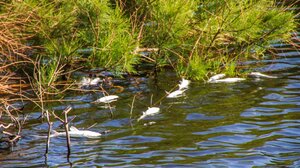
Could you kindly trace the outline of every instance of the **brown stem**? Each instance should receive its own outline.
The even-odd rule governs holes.
[[[50,123],[49,113],[47,109],[46,111],[46,115],[48,127],[48,131],[47,142],[45,154],[46,158],[49,152],[50,144],[50,139],[51,137],[50,136],[52,128],[53,123],[51,121]]]
[[[70,146],[71,144],[69,132],[69,126],[68,119],[67,115],[70,110],[71,112],[72,107],[71,106],[67,107],[64,111],[64,118],[65,116],[64,120],[65,128],[67,143],[68,153],[68,159],[71,153],[71,148]]]
[[[57,119],[62,123],[64,124],[66,134],[66,138],[68,151],[68,156],[67,154],[68,159],[68,161],[71,153],[71,148],[70,146],[71,144],[69,132],[69,128],[68,115],[67,117],[68,113],[69,112],[70,112],[72,108],[73,107],[69,106],[63,111],[64,115],[64,120],[59,117],[53,112],[52,111],[53,116]]]

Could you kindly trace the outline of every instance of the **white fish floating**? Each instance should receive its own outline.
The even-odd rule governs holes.
[[[190,81],[183,78],[182,77],[182,81],[180,81],[179,88],[179,90],[186,89],[188,89],[188,85],[190,84]]]
[[[150,107],[152,108],[148,107],[148,110],[144,112],[143,113],[141,117],[136,120],[138,121],[148,116],[152,116],[158,113],[159,113],[160,109],[161,108],[155,107]]]
[[[81,81],[78,83],[82,86],[84,86],[89,84],[91,80],[90,78],[84,77],[83,77]]]
[[[224,78],[226,79],[221,79],[212,81],[209,83],[233,83],[243,81],[247,79],[244,78]]]
[[[170,93],[168,92],[167,91],[167,95],[168,93],[167,98],[176,98],[181,97],[183,96],[185,91],[187,90],[190,83],[190,81],[183,78],[182,79],[180,82],[181,83],[177,85],[179,85],[179,89]]]
[[[152,121],[148,123],[143,124],[145,125],[143,126],[150,126],[156,124],[156,122]]]
[[[101,79],[99,77],[92,79],[88,77],[83,77],[79,84],[81,87],[84,86],[94,86],[98,85],[101,81]]]
[[[211,79],[210,77],[208,81],[209,83],[212,82],[216,80],[218,80],[225,77],[225,74],[221,73],[223,74],[218,74],[211,77]]]
[[[248,74],[250,76],[260,78],[260,77],[267,78],[278,78],[276,76],[272,76],[260,73],[261,72],[252,72]]]
[[[87,130],[78,130],[76,127],[72,126],[71,125],[69,132],[68,132],[71,138],[72,137],[79,137],[96,138],[102,136],[102,134],[100,133]],[[54,131],[54,133],[49,137],[65,136],[66,136],[66,132],[60,132]]]
[[[90,84],[91,85],[98,85],[101,81],[101,80],[98,76],[97,78],[91,79]]]
[[[110,102],[118,101],[116,100],[120,97],[116,95],[108,95],[110,96],[105,96],[100,98],[93,102],[94,103],[112,103]]]
[[[170,93],[168,93],[167,98],[175,98],[182,97],[184,94],[185,90],[177,90],[175,91],[174,91]]]

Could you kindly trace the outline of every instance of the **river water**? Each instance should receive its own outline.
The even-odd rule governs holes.
[[[120,79],[116,82],[125,88],[117,102],[111,104],[113,113],[111,118],[109,108],[89,103],[102,96],[99,92],[73,93],[63,99],[68,100],[77,100],[69,103],[54,103],[51,108],[58,112],[71,104],[73,109],[70,113],[70,117],[77,116],[71,123],[79,129],[85,129],[92,126],[89,130],[100,132],[109,130],[112,131],[99,138],[71,138],[71,145],[72,153],[68,163],[65,137],[56,137],[51,139],[50,152],[46,163],[44,158],[47,124],[39,119],[41,112],[36,108],[26,107],[23,113],[29,113],[20,142],[11,150],[0,150],[0,167],[67,167],[71,166],[78,167],[94,167],[98,166],[109,167],[222,167],[284,166],[300,168],[300,54],[297,50],[293,50],[290,45],[274,44],[276,48],[281,48],[276,56],[268,56],[262,61],[249,61],[243,64],[250,65],[254,70],[279,77],[275,79],[256,79],[250,78],[245,81],[231,84],[209,84],[202,82],[192,82],[184,97],[173,99],[164,98],[165,92],[175,87],[179,81],[174,72],[165,71],[158,74],[157,78],[149,77],[139,77],[127,79]],[[151,98],[153,103],[161,109],[160,113],[137,122],[137,118],[151,105]],[[54,129],[61,131],[60,122],[54,122]],[[131,116],[131,104],[135,94],[136,96]],[[108,90],[111,94],[114,90]]]

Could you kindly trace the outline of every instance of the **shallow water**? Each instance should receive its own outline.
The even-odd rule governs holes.
[[[27,106],[24,112],[30,112],[23,133],[23,139],[10,151],[0,150],[0,167],[41,167],[45,166],[56,167],[67,167],[71,166],[80,167],[104,166],[111,167],[186,167],[190,166],[207,167],[244,167],[280,165],[294,167],[300,167],[300,54],[296,51],[278,53],[275,60],[266,58],[263,62],[251,61],[244,63],[252,66],[256,70],[279,77],[275,79],[256,79],[250,78],[245,81],[231,84],[208,84],[201,82],[192,82],[184,97],[173,99],[165,99],[165,90],[169,91],[177,85],[179,80],[173,72],[161,72],[157,78],[137,78],[136,80],[120,79],[118,83],[125,87],[125,91],[119,94],[120,98],[117,102],[112,103],[113,117],[110,117],[110,110],[100,105],[90,104],[102,94],[92,92],[71,94],[64,99],[69,100],[77,100],[71,103],[54,104],[51,108],[59,112],[71,104],[73,108],[69,116],[77,116],[71,124],[80,129],[88,128],[93,125],[89,130],[101,132],[107,130],[111,130],[111,132],[98,139],[78,138],[71,138],[72,152],[68,163],[65,137],[52,138],[47,163],[44,158],[47,124],[38,119],[40,112]],[[161,108],[161,113],[148,117],[139,122],[135,121],[150,105],[152,95],[152,102]],[[136,95],[132,116],[130,116],[130,108],[134,95]],[[60,130],[60,122],[54,122],[54,128]]]

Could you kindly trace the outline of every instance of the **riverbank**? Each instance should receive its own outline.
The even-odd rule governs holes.
[[[12,117],[11,121],[14,125],[14,130],[10,130],[14,136],[10,140],[16,141],[15,137],[19,137],[22,129],[22,121],[17,117],[23,108],[9,109],[15,101],[29,101],[34,103],[35,108],[39,108],[43,117],[49,101],[59,103],[72,89],[81,92],[85,90],[78,90],[78,84],[81,78],[76,78],[73,74],[81,70],[88,70],[86,77],[99,77],[106,80],[106,88],[98,85],[94,92],[123,92],[121,87],[109,78],[127,74],[132,76],[142,74],[141,78],[152,77],[159,72],[171,68],[178,77],[183,77],[199,81],[205,81],[215,73],[225,73],[229,76],[243,76],[242,70],[247,69],[240,63],[253,58],[260,58],[275,40],[279,39],[283,42],[291,42],[292,31],[296,28],[296,14],[289,10],[292,6],[282,6],[266,0],[256,1],[220,1],[216,2],[191,0],[187,1],[157,0],[152,3],[140,1],[131,2],[89,1],[54,2],[45,0],[41,1],[12,1],[1,6],[0,23],[1,30],[0,34],[1,52],[1,94],[9,95],[1,98],[1,117],[7,118]],[[129,83],[135,83],[140,86],[139,78],[129,78]],[[112,76],[106,74],[99,76],[100,72],[112,73]],[[96,73],[89,70],[94,68],[101,71]],[[148,72],[140,70],[144,68],[149,68]],[[10,124],[2,123],[4,128]]]

